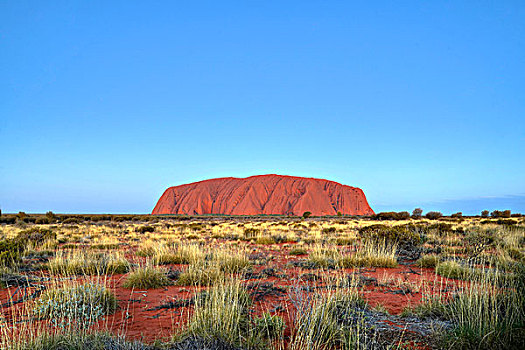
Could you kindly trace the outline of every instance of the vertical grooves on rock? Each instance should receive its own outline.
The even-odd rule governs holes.
[[[355,215],[369,215],[374,213],[370,207],[362,190],[357,188],[322,179],[306,178],[276,175],[263,175],[246,178],[223,178],[207,180],[169,188],[163,194],[153,210],[152,214],[241,214],[290,214],[301,215],[305,211],[310,211],[314,215],[334,215],[339,211],[344,214]]]

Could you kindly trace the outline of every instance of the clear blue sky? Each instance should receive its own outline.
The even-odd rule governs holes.
[[[223,1],[0,1],[0,206],[3,212],[149,212],[166,187],[210,178],[271,173],[325,178],[362,188],[375,211],[423,209],[477,213],[482,209],[509,209],[525,213],[525,1],[520,1]]]

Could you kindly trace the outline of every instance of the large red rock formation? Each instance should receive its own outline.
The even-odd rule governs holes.
[[[335,215],[339,212],[351,215],[370,215],[374,213],[368,203],[362,190],[358,188],[340,184],[329,180],[276,175],[261,175],[244,178],[217,178],[168,188],[161,197],[153,210],[151,214],[183,214],[194,215],[211,214],[244,215],[274,214],[285,215],[302,215],[306,210],[317,216],[324,215]]]

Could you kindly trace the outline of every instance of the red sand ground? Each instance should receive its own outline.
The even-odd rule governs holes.
[[[200,288],[180,286],[172,286],[151,290],[130,290],[122,287],[125,275],[108,276],[108,283],[116,294],[119,306],[118,311],[98,323],[107,327],[116,334],[125,334],[128,339],[140,340],[149,343],[159,339],[168,340],[178,330],[183,328],[191,313],[192,307],[170,309],[150,310],[170,300],[176,299],[189,299]],[[422,269],[411,266],[402,266],[397,268],[345,269],[344,272],[350,275],[355,272],[364,276],[377,278],[379,285],[363,286],[363,297],[373,307],[380,304],[392,314],[399,314],[406,306],[413,306],[421,301],[423,291],[427,290],[446,295],[447,291],[458,285],[459,281],[446,279],[435,275],[433,269]],[[253,245],[257,252],[270,254],[274,257],[268,265],[254,266],[254,273],[271,266],[284,277],[272,277],[261,279],[247,280],[245,284],[271,282],[280,287],[293,288],[294,286],[307,284],[315,286],[322,282],[301,282],[299,276],[306,273],[320,274],[337,272],[333,270],[306,269],[287,266],[287,262],[303,258],[287,255],[289,248],[275,249],[278,245],[260,246]],[[282,316],[289,326],[292,307],[288,292],[278,296],[271,295],[253,303],[253,311],[256,316],[266,311]],[[23,303],[3,308],[3,313],[8,321],[23,308]],[[6,303],[17,288],[12,287],[8,289],[0,289],[0,303]],[[424,286],[420,291],[414,290],[407,294],[396,294],[401,290],[400,283],[411,287]],[[186,265],[173,265],[168,267],[183,270]],[[399,280],[398,283],[381,283],[390,280]],[[290,326],[287,331],[289,335]]]

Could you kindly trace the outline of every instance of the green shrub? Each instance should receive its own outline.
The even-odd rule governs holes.
[[[390,226],[379,224],[373,224],[375,225],[366,226],[359,229],[359,234],[363,239],[380,241],[384,241],[391,244],[397,244],[401,246],[411,245],[412,246],[421,244],[424,240],[424,237],[418,232],[417,228],[421,226],[411,225],[406,225]]]
[[[494,231],[489,230],[481,231],[478,230],[474,231],[467,232],[464,242],[468,253],[475,257],[479,256],[482,252],[488,249],[495,247],[496,241],[496,235]]]
[[[49,240],[56,240],[56,233],[49,229],[37,227],[34,227],[29,229],[19,232],[17,236],[18,240],[30,242],[38,244],[43,243]]]
[[[401,212],[381,212],[375,215],[374,218],[376,220],[406,220],[410,218],[410,213],[409,213],[405,211]]]
[[[510,210],[498,211],[500,210],[495,210],[490,213],[491,217],[496,218],[510,218],[511,216],[511,212]]]
[[[434,211],[429,211],[425,216],[427,219],[434,220],[441,218],[444,215],[440,212]]]
[[[100,350],[104,349],[133,350],[145,350],[150,348],[135,342],[127,342],[123,336],[116,336],[102,332],[90,332],[74,330],[58,333],[52,333],[44,332],[32,338],[27,339],[23,337],[13,337],[5,342],[0,342],[0,346],[5,345],[2,349],[23,350]]]
[[[422,216],[423,210],[420,208],[415,208],[412,213],[412,218],[416,219],[420,219]]]
[[[154,232],[155,230],[156,229],[152,226],[151,226],[143,225],[145,226],[140,226],[136,228],[136,231],[140,233]]]
[[[328,228],[323,228],[322,231],[323,234],[331,234],[336,232],[336,228],[334,227],[326,227]]]
[[[26,248],[26,242],[16,239],[5,239],[0,241],[0,265],[5,266],[11,266],[15,265],[20,262],[22,254]]]

